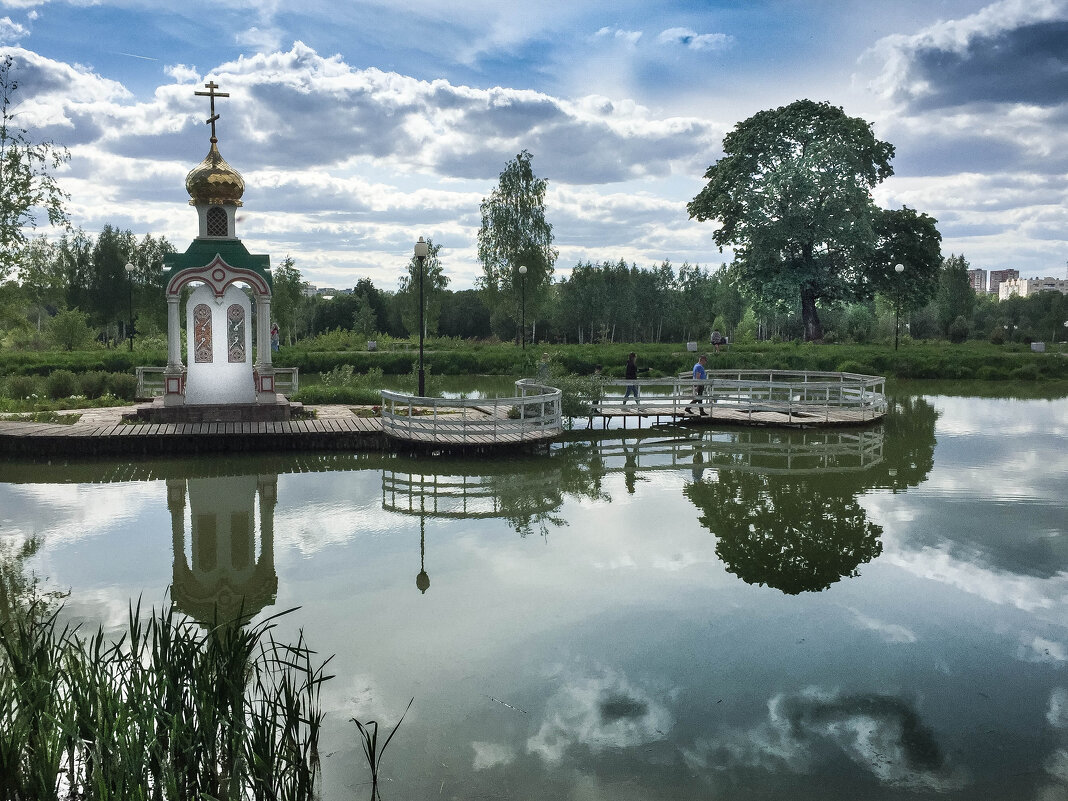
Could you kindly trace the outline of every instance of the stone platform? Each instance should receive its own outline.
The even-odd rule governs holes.
[[[285,422],[303,410],[303,405],[280,396],[276,403],[255,404],[191,404],[176,406],[165,406],[162,398],[155,399],[152,403],[139,406],[135,410],[124,414],[123,419],[129,422],[140,422],[158,424],[199,423],[240,423]]]

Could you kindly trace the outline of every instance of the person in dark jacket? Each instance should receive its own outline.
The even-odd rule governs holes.
[[[628,360],[625,367],[625,380],[636,382],[638,370],[636,364],[636,352],[630,352]],[[626,390],[623,398],[622,405],[626,405],[626,400],[633,395],[635,404],[638,404],[639,394],[638,384],[634,383],[626,385]]]

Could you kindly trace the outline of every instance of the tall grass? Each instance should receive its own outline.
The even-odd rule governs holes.
[[[379,774],[384,752],[395,735],[414,700],[414,696],[409,702],[404,712],[384,742],[379,743],[379,725],[377,721],[362,722],[356,718],[352,718],[352,722],[356,725],[360,734],[363,752],[371,772],[372,780],[371,801],[376,801],[380,800],[379,783]]]
[[[277,615],[253,626],[245,619],[222,622],[205,629],[170,610],[152,613],[146,623],[138,605],[130,607],[128,629],[118,641],[110,641],[101,630],[87,637],[59,624],[58,611],[47,617],[12,615],[3,620],[0,689],[0,801],[65,799],[172,801],[183,799],[272,799],[294,801],[314,798],[319,771],[320,687],[329,678],[301,634],[295,644],[279,643],[272,635]]]

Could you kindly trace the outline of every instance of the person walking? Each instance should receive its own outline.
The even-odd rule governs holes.
[[[693,405],[701,407],[699,410],[701,415],[706,415],[708,414],[703,407],[703,396],[705,388],[703,384],[695,384],[693,397],[690,405],[684,408],[687,414],[694,414]],[[694,381],[705,381],[707,376],[706,368],[708,359],[707,355],[702,354],[693,368],[692,375]]]
[[[625,366],[625,380],[633,382],[637,381],[638,370],[636,364],[636,352],[630,352],[628,360]],[[638,404],[639,394],[638,384],[634,383],[626,385],[626,390],[622,401],[622,405],[626,404],[628,398],[633,395],[635,404]]]

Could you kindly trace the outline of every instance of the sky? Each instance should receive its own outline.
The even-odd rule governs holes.
[[[368,277],[381,289],[395,289],[420,235],[442,246],[440,259],[452,289],[472,288],[482,272],[476,254],[481,205],[510,159],[527,149],[536,175],[547,180],[546,211],[559,253],[555,277],[562,280],[579,261],[624,260],[642,267],[689,262],[715,269],[733,258],[712,241],[716,223],[690,220],[685,206],[704,186],[703,172],[721,156],[723,135],[756,112],[805,98],[831,103],[871,123],[876,136],[895,145],[894,174],[874,191],[880,207],[917,209],[937,219],[944,255],[963,254],[973,268],[1019,270],[1024,277],[1066,277],[1068,244],[1068,0],[734,0],[542,0],[538,2],[393,0],[182,0],[0,0],[0,53],[15,57],[17,121],[35,135],[68,147],[72,159],[58,175],[74,225],[94,235],[105,225],[166,238],[182,251],[198,231],[183,179],[209,152],[208,98],[194,96],[211,79],[230,97],[217,100],[219,149],[247,184],[236,232],[251,252],[268,254],[276,265],[289,255],[305,278],[320,287],[347,288]]]

